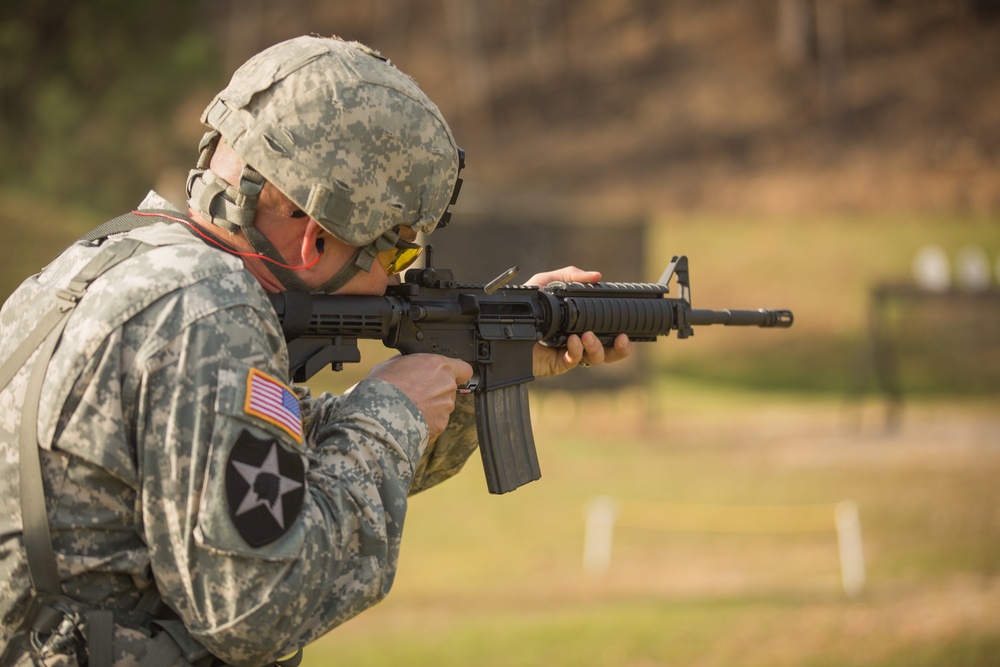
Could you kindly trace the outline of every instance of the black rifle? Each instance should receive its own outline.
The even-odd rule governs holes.
[[[592,331],[608,346],[619,333],[626,333],[633,342],[652,341],[675,330],[679,339],[693,335],[693,326],[714,324],[790,328],[794,315],[788,310],[692,310],[687,257],[674,257],[658,283],[552,283],[542,288],[505,285],[517,271],[512,268],[487,285],[467,285],[456,283],[451,270],[431,268],[429,247],[426,268],[408,270],[404,284],[389,287],[384,296],[331,296],[287,292],[271,296],[288,344],[292,380],[303,382],[328,365],[340,371],[345,363],[360,362],[357,339],[376,339],[404,354],[433,353],[461,359],[472,365],[475,372],[464,391],[473,392],[479,441],[489,492],[500,495],[541,477],[530,424],[527,383],[533,379],[532,350],[536,343],[562,347],[570,335]],[[677,298],[667,298],[669,281],[675,275],[681,292]]]

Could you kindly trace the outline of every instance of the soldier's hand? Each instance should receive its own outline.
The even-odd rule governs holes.
[[[611,363],[626,358],[631,353],[632,345],[627,335],[619,334],[610,346],[604,347],[596,336],[591,332],[585,332],[582,336],[570,335],[564,348],[552,348],[536,343],[533,353],[533,372],[536,377],[559,375],[581,364],[592,366],[604,363]],[[556,270],[537,274],[527,281],[526,285],[542,287],[554,281],[594,283],[602,279],[599,271],[585,271],[574,266],[570,266]]]
[[[463,361],[438,355],[420,353],[394,357],[375,366],[368,376],[381,379],[395,385],[415,403],[428,423],[431,443],[443,432],[455,407],[456,395],[459,386],[468,382],[473,373],[472,366]]]

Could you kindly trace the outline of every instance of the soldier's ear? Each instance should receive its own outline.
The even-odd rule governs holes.
[[[301,260],[303,264],[310,262],[314,259],[317,253],[322,254],[325,249],[325,240],[323,235],[326,231],[310,218],[304,227],[301,246]]]

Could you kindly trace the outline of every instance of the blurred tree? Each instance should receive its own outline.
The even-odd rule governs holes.
[[[997,20],[1000,16],[1000,1],[996,0],[966,0],[973,15],[980,20]]]
[[[481,0],[445,0],[445,13],[451,50],[459,64],[457,69],[458,87],[461,92],[459,112],[464,115],[476,112],[482,119],[481,127],[487,130],[491,127],[491,101],[493,97],[489,65],[484,37]]]
[[[795,67],[813,63],[817,64],[822,86],[823,106],[828,115],[836,115],[840,109],[841,83],[846,65],[846,28],[844,0],[778,0],[778,48],[784,60]]]
[[[204,0],[174,0],[168,4],[151,0],[21,0],[0,5],[0,146],[0,178],[4,185],[55,198],[72,199],[91,206],[113,209],[134,203],[167,165],[190,163],[195,151],[188,136],[192,131],[174,122],[176,111],[191,91],[218,83],[217,59],[209,31],[213,6]]]
[[[782,56],[787,62],[793,65],[801,65],[811,60],[816,52],[816,32],[814,22],[814,4],[812,0],[779,0],[778,9],[778,46]]]

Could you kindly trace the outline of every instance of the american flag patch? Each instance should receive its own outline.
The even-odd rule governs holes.
[[[302,428],[300,406],[298,399],[288,387],[263,372],[252,368],[248,376],[245,409],[246,413],[257,417],[282,429],[292,436],[298,443],[302,443]]]

